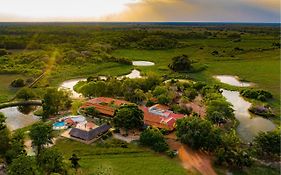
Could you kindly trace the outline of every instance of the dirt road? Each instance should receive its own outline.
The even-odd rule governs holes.
[[[195,169],[200,173],[203,175],[216,175],[216,173],[213,168],[212,166],[210,157],[206,154],[202,152],[193,150],[190,148],[181,144],[180,142],[172,139],[168,139],[168,143],[171,148],[171,149],[178,150],[178,154],[179,158],[181,161],[184,168],[191,171],[194,169]]]

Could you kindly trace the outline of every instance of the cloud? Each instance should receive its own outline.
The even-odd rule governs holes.
[[[82,1],[74,0],[0,0],[0,21],[83,21],[132,21],[136,22],[149,21],[202,21],[211,22],[215,21],[222,22],[280,22],[280,4],[279,0],[101,0],[84,0]],[[18,9],[15,13],[13,9]],[[29,16],[23,15],[25,14],[29,14]]]
[[[239,22],[279,22],[279,18],[280,14],[279,9],[279,0],[144,0],[136,4],[128,4],[128,9],[120,14],[113,16],[108,16],[104,19],[111,21],[206,21]]]

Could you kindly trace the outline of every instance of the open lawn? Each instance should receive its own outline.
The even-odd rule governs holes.
[[[98,75],[102,75],[109,76],[107,75],[113,76],[117,76],[127,74],[131,72],[132,66],[123,64],[113,63],[109,62],[111,63],[90,64],[78,65],[70,65],[56,66],[52,71],[51,69],[51,74],[47,77],[46,78],[50,80],[51,85],[56,86],[57,86],[64,81],[69,79],[78,78],[86,78],[90,76]]]
[[[137,175],[141,174],[146,175],[146,174],[157,175],[180,175],[191,174],[181,167],[180,163],[176,160],[169,159],[168,157],[157,154],[150,151],[131,144],[127,148],[123,148],[119,145],[109,140],[104,144],[100,144],[88,145],[75,141],[64,139],[60,139],[62,140],[58,140],[55,147],[59,149],[63,154],[67,163],[70,167],[68,160],[74,152],[82,159],[79,162],[81,166],[80,174],[84,174],[88,175],[93,174],[103,174],[126,175]]]

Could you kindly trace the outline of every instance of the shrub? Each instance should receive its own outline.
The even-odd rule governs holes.
[[[176,152],[171,150],[170,150],[166,152],[167,156],[171,158],[177,157],[176,156]]]
[[[215,50],[215,52],[214,50],[211,54],[216,56],[217,54],[218,56],[219,52]]]
[[[262,90],[246,89],[242,90],[241,89],[240,94],[244,97],[254,99],[261,101],[265,101],[269,99],[273,98],[272,94],[269,92]]]
[[[149,100],[147,101],[145,106],[150,107],[154,105],[155,103],[153,101]]]
[[[211,151],[216,149],[221,143],[220,130],[212,125],[209,121],[201,119],[195,116],[179,119],[176,122],[176,133],[177,137],[181,140],[182,143],[187,144],[192,148],[195,149],[201,149]]]
[[[266,132],[262,132],[257,136],[254,139],[254,145],[256,149],[257,154],[261,156],[265,155],[268,156],[276,155],[279,156],[281,155],[280,151],[280,144],[281,136],[280,129],[276,129],[278,130]]]
[[[158,130],[160,129],[155,128],[151,128],[149,127],[141,133],[140,138],[140,144],[144,146],[147,146],[153,149],[154,151],[159,152],[163,152],[168,150],[168,146],[165,140],[163,134]]]
[[[23,79],[19,78],[20,79],[17,79],[11,82],[13,83],[9,84],[13,87],[17,87],[15,88],[20,87],[26,86],[25,85],[25,83]]]
[[[26,100],[32,99],[37,96],[36,95],[32,90],[32,89],[25,87],[23,88],[22,88],[17,92],[16,97],[16,98]]]
[[[168,67],[172,70],[178,72],[176,71],[180,72],[185,71],[190,71],[192,67],[192,65],[191,67],[192,62],[188,57],[187,55],[180,55],[182,56],[177,56],[173,58],[172,57],[172,62]]]
[[[198,94],[196,90],[191,88],[187,89],[184,91],[184,96],[185,96],[190,100],[194,100]]]

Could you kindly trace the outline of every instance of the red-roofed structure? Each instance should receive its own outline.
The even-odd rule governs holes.
[[[184,115],[182,114],[176,114],[171,111],[170,111],[168,106],[156,104],[157,105],[155,105],[151,107],[141,106],[140,108],[144,113],[144,123],[147,125],[153,126],[159,128],[167,129],[168,130],[172,130],[174,129],[176,120],[184,117]]]
[[[114,111],[122,105],[125,104],[132,104],[129,102],[124,100],[120,100],[106,97],[98,97],[87,101],[81,108],[94,107],[96,110],[105,115],[112,117],[114,116]]]
[[[182,114],[176,114],[171,111],[168,106],[159,104],[155,105],[151,107],[141,106],[138,107],[144,112],[144,122],[147,126],[148,125],[169,130],[173,130],[175,125],[176,120],[184,117],[184,115]],[[93,107],[98,111],[103,114],[108,116],[113,117],[116,109],[125,104],[133,104],[127,101],[121,100],[105,97],[99,97],[90,100],[85,103],[81,108]]]

